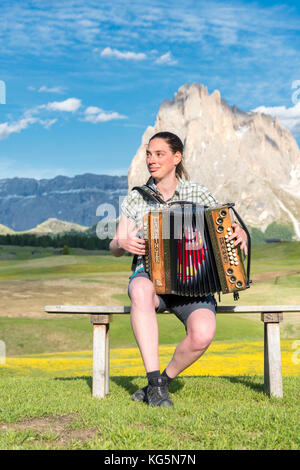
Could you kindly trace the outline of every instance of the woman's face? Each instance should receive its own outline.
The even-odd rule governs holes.
[[[163,139],[159,138],[155,138],[149,142],[146,153],[146,160],[148,169],[152,177],[157,180],[160,180],[173,172],[175,177],[176,166],[177,166],[181,160],[181,153],[179,152],[173,153],[168,143]]]

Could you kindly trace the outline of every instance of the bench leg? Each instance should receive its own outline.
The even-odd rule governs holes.
[[[105,377],[105,394],[108,394],[109,392],[109,380],[110,376],[109,371],[109,353],[110,349],[109,338],[109,324],[107,324],[106,327],[105,349],[105,372],[106,370]]]
[[[91,323],[93,323],[93,378],[92,393],[93,397],[102,398],[109,393],[109,315],[105,316],[108,319],[99,319],[99,315],[91,315]]]
[[[264,390],[267,395],[281,398],[283,397],[282,376],[281,358],[280,335],[280,322],[282,319],[282,314],[276,314],[267,313],[262,315],[262,321],[264,321]]]

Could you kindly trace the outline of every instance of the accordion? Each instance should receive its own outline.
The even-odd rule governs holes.
[[[145,269],[149,274],[157,294],[173,294],[185,296],[200,296],[218,293],[233,293],[235,301],[238,297],[238,292],[249,287],[251,282],[249,278],[250,272],[250,236],[246,227],[232,203],[209,207],[194,203],[183,202],[179,204],[174,202],[174,206],[170,205],[148,212],[143,219],[143,229],[146,242]],[[233,232],[232,224],[234,213],[248,236],[247,270],[244,265],[243,255],[239,246],[234,247],[234,242],[228,238]]]

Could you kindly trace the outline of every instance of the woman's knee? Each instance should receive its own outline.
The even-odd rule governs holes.
[[[187,334],[190,340],[191,348],[195,351],[202,351],[208,348],[212,341],[215,335],[216,327],[215,314],[208,309],[204,311],[198,310],[193,318],[189,317],[187,324]]]
[[[147,279],[143,278],[138,278],[133,280],[130,286],[129,291],[130,296],[132,304],[140,304],[144,305],[145,302],[151,302],[155,303],[155,293],[153,285],[151,281]]]

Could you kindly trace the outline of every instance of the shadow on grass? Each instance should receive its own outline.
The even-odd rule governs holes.
[[[223,378],[234,384],[241,384],[255,391],[260,393],[264,393],[264,383],[256,383],[246,376],[224,376],[220,377]]]
[[[229,382],[233,384],[241,384],[259,393],[264,393],[264,383],[257,383],[248,376],[212,376],[208,375],[198,376],[194,375],[196,376],[185,376],[182,378],[187,379],[191,378],[196,379],[216,379],[216,381],[219,379],[223,380],[227,380]],[[260,379],[260,377],[254,375],[253,379],[258,378]]]
[[[142,378],[138,376],[110,376],[110,380],[111,380],[118,386],[123,387],[131,396],[139,387],[133,383],[137,379]],[[79,377],[56,377],[55,380],[62,381],[80,381],[85,380],[92,393],[92,386],[93,380],[92,376],[81,376]],[[181,389],[184,385],[183,382],[175,378],[169,387],[170,393],[174,393]],[[145,384],[141,385],[143,386],[147,384],[147,381],[145,377]]]
[[[87,384],[91,391],[92,391],[92,380],[93,382],[92,376],[80,376],[78,377],[55,377],[54,380],[63,381],[84,381],[82,380],[86,381]]]
[[[232,384],[240,384],[260,394],[265,394],[263,379],[263,377],[261,382],[261,377],[233,376],[216,376],[215,379],[224,379]],[[146,377],[144,377],[144,383],[140,387],[135,384],[135,380],[143,378],[140,376],[110,376],[110,380],[114,382],[118,386],[123,388],[130,396],[141,387],[144,387],[147,383]],[[210,376],[187,376],[183,377],[178,377],[173,380],[170,385],[169,388],[170,393],[176,393],[184,387],[184,380],[191,378],[195,379],[208,378],[213,378]],[[56,377],[55,380],[64,381],[86,381],[92,395],[92,390],[93,380],[92,376],[81,376],[79,377]],[[255,381],[259,378],[260,382]]]

